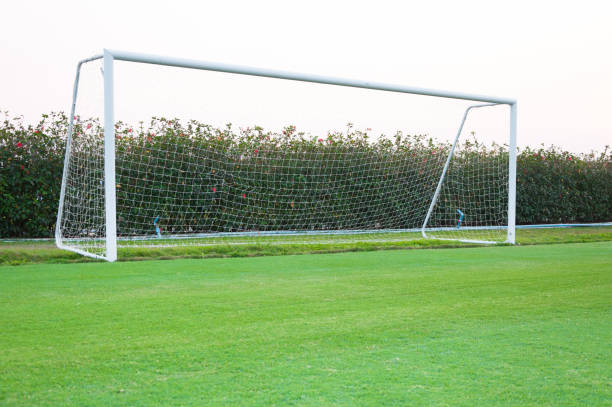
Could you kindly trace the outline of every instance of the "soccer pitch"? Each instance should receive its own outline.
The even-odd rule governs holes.
[[[0,268],[0,402],[1,406],[173,405],[373,405],[536,405],[612,405],[612,242],[536,246],[380,251],[313,255],[159,261],[9,266]]]

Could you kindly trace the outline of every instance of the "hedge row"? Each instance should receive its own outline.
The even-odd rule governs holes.
[[[122,123],[117,123],[118,205],[124,208],[124,217],[119,220],[121,230],[137,230],[139,212],[129,213],[130,204],[127,201],[138,187],[153,190],[163,184],[178,182],[186,173],[203,177],[201,184],[214,190],[201,191],[202,205],[218,208],[218,230],[237,230],[257,226],[264,228],[271,224],[282,227],[304,216],[293,206],[293,198],[282,198],[288,202],[268,202],[281,208],[253,213],[253,219],[245,219],[243,207],[247,199],[268,203],[262,184],[270,188],[270,176],[279,181],[272,185],[286,191],[297,182],[311,182],[311,185],[322,185],[295,198],[295,202],[310,202],[310,209],[324,202],[338,202],[338,197],[330,197],[323,183],[312,184],[308,170],[269,174],[270,168],[283,168],[291,163],[302,166],[306,156],[313,167],[325,166],[325,175],[346,186],[354,200],[355,194],[368,194],[387,181],[389,187],[384,191],[392,195],[393,184],[397,188],[420,174],[425,166],[406,165],[406,160],[418,163],[434,159],[438,167],[442,165],[449,146],[418,135],[370,140],[367,133],[349,128],[346,133],[331,133],[319,139],[287,127],[281,133],[266,132],[259,127],[235,130],[230,126],[220,129],[192,121],[184,125],[177,121],[155,118],[146,127],[132,128]],[[37,125],[26,125],[22,119],[9,117],[6,112],[0,127],[0,237],[49,237],[53,235],[64,159],[65,134],[67,133],[68,118],[62,113],[44,115]],[[612,221],[612,152],[577,155],[552,147],[539,149],[525,148],[518,155],[517,188],[517,224]],[[486,148],[473,143],[453,163],[467,173],[476,158],[479,166],[497,167],[499,160],[507,160],[507,152],[500,146]],[[181,157],[181,166],[168,166],[162,181],[139,176],[140,168],[129,157],[144,156],[148,167],[162,166],[170,153],[174,161]],[[367,225],[375,218],[384,224],[385,214],[373,213],[366,201],[363,207],[353,207],[351,225]],[[328,207],[316,217],[330,227],[342,227],[347,221],[337,209]],[[79,121],[74,131],[86,140],[86,133],[99,145],[99,124],[92,120]],[[369,166],[363,175],[368,182],[355,185],[350,173],[345,173],[350,166],[337,158],[353,163],[360,160]],[[189,160],[190,149],[223,152],[225,159],[211,155],[203,162]],[[385,206],[387,218],[409,217],[405,205]],[[167,201],[149,202],[147,216],[175,203],[169,201],[180,197],[163,198]],[[483,172],[492,178],[486,182],[492,185],[500,182],[494,170]],[[194,224],[199,229],[197,217],[178,219],[181,224]],[[239,185],[235,180],[248,173],[249,185]],[[267,219],[259,215],[274,213],[275,219]],[[87,155],[87,150],[75,150],[75,154]],[[234,155],[236,160],[228,162],[227,157]],[[214,192],[224,187],[223,195]],[[229,224],[240,218],[241,224]],[[430,197],[431,191],[422,191]]]

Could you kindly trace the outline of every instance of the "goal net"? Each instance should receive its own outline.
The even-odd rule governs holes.
[[[106,51],[104,55],[80,62],[75,85],[56,233],[57,246],[86,255],[114,261],[121,248],[232,244],[316,244],[370,241],[403,241],[426,238],[449,239],[483,243],[514,242],[514,165],[516,104],[510,100],[419,89],[200,62]],[[118,98],[134,96],[114,82],[116,62],[172,66],[171,70],[193,69],[224,72],[226,76],[246,75],[294,80],[311,83],[346,86],[380,94],[432,96],[462,103],[449,113],[448,126],[441,131],[448,137],[436,138],[424,132],[397,131],[386,135],[353,124],[311,132],[286,124],[275,129],[251,125],[225,125],[203,120],[194,113],[159,112],[135,122]],[[144,89],[133,92],[156,108],[153,94]],[[176,95],[165,95],[169,110],[176,104]],[[128,106],[141,106],[142,101]],[[235,99],[227,103],[238,105]]]

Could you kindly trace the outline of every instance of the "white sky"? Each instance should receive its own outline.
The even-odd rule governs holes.
[[[0,109],[24,115],[28,121],[37,121],[43,112],[69,109],[76,61],[110,48],[270,68],[514,98],[519,100],[519,145],[557,144],[576,153],[602,149],[612,141],[612,7],[605,1],[447,1],[301,1],[109,1],[2,2],[0,6]],[[314,133],[339,127],[349,121],[387,133],[395,129],[444,136],[459,124],[460,111],[451,110],[447,102],[387,93],[285,82],[201,72],[188,73],[144,66],[130,67],[121,65],[117,70],[117,117],[132,120],[148,112],[170,116],[182,114],[215,124],[231,121],[241,125],[260,124],[273,129],[290,123]]]

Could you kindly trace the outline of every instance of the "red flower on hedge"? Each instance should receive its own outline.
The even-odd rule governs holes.
[[[243,193],[242,196],[242,198],[246,198],[246,194]]]
[[[25,169],[24,165],[22,165],[20,166],[21,170],[24,170]]]
[[[323,139],[321,138],[318,139],[319,142],[323,142]]]
[[[17,145],[18,148],[21,148],[23,146],[21,142],[18,142]]]
[[[212,191],[215,192],[217,191],[215,187],[212,187]]]
[[[258,149],[255,149],[254,152],[255,155],[259,154],[258,153]]]

